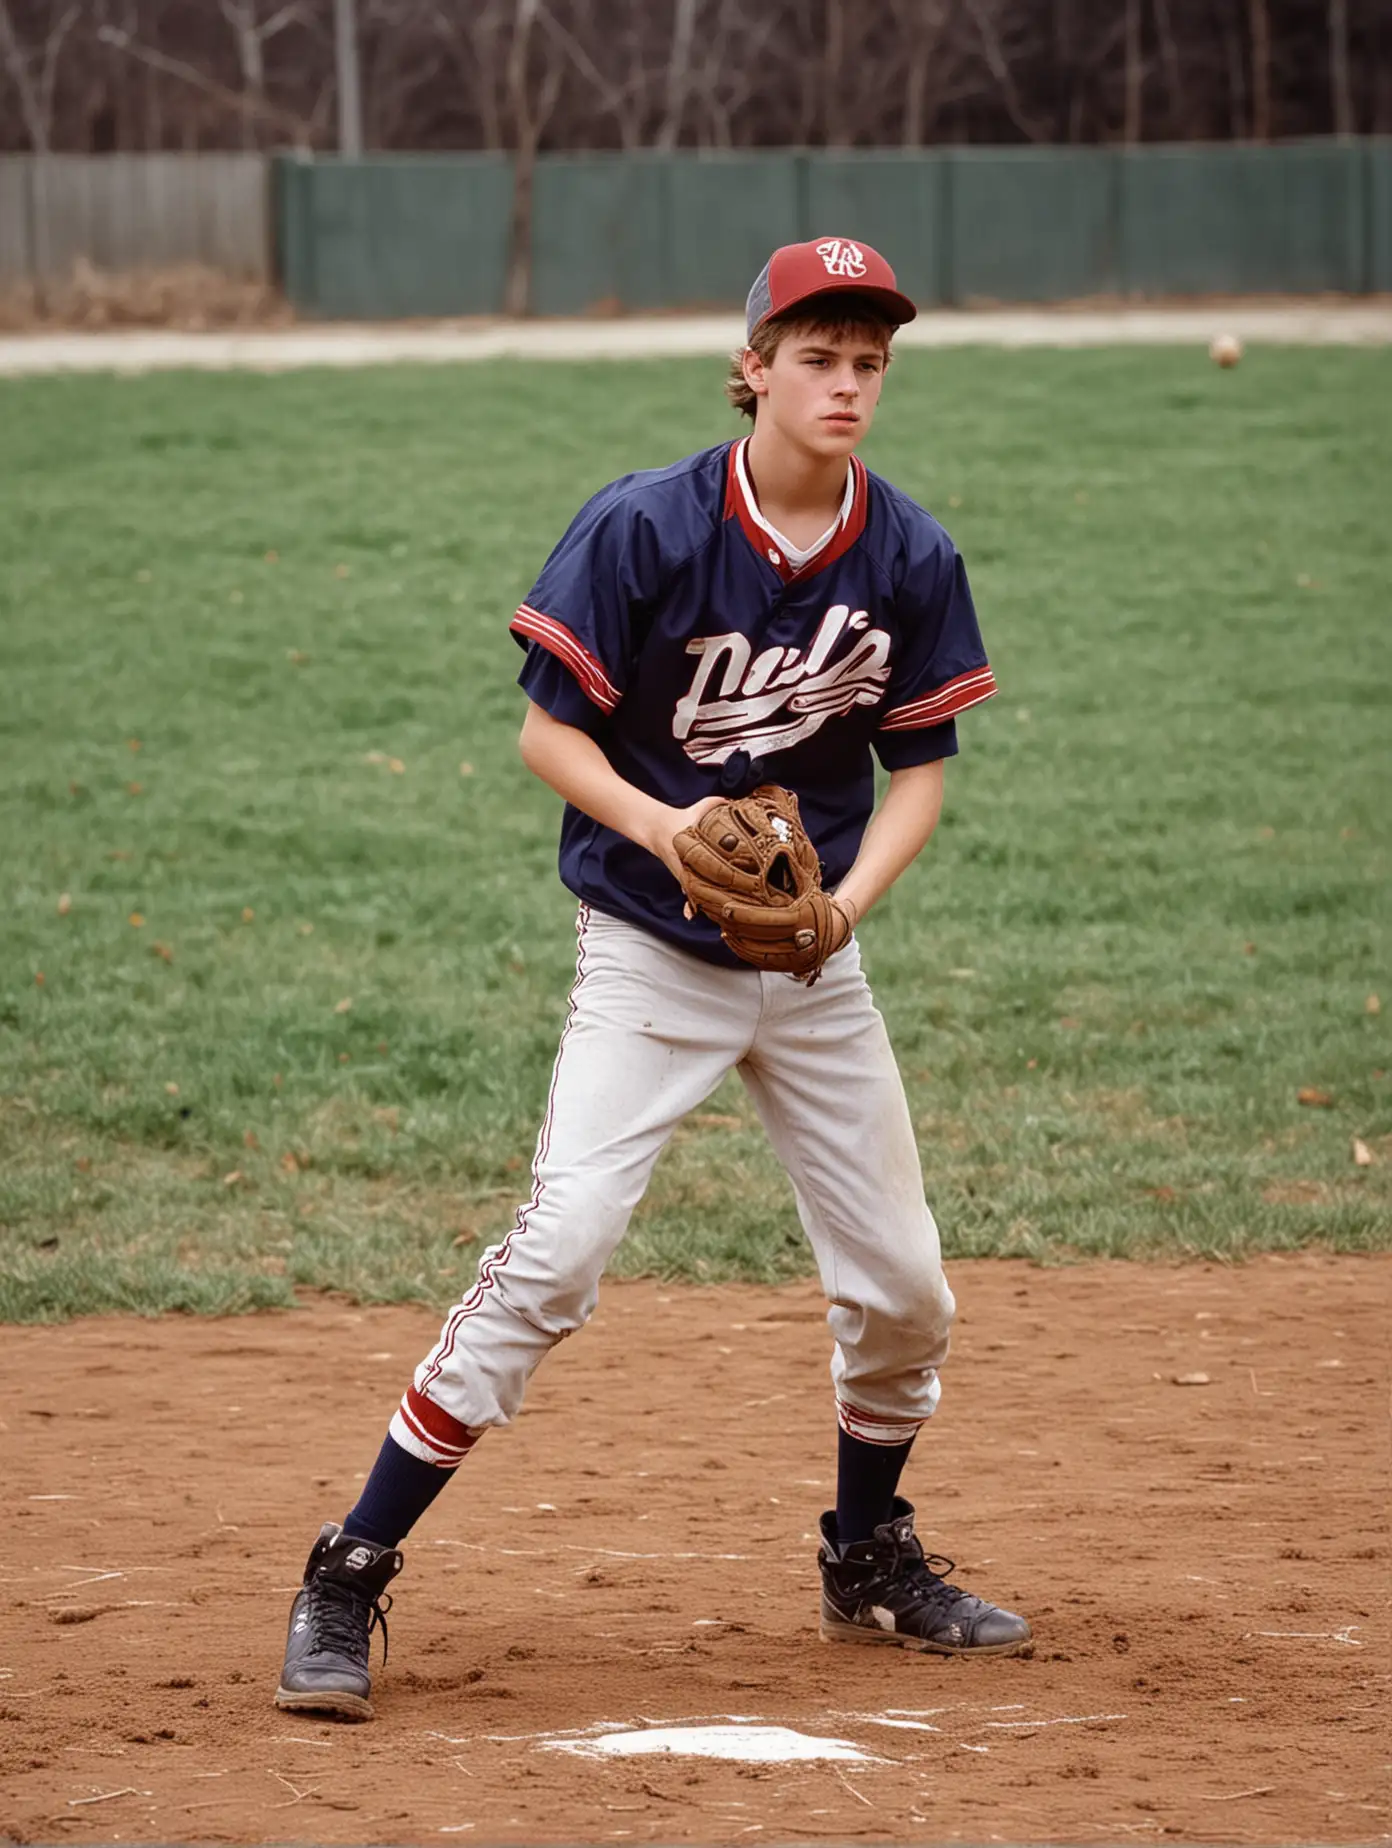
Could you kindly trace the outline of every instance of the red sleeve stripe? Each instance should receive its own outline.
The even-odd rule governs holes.
[[[930,694],[892,709],[881,719],[880,730],[887,731],[925,728],[943,723],[970,707],[994,695],[998,689],[989,665],[954,678]]]
[[[620,696],[598,659],[586,649],[564,625],[523,603],[519,608],[510,626],[512,631],[538,642],[561,661],[573,675],[587,696],[606,713],[617,708]]]

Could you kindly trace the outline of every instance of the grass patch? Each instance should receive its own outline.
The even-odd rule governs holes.
[[[505,1230],[526,1175],[573,962],[572,905],[553,872],[558,806],[516,758],[518,656],[505,622],[581,497],[610,477],[728,435],[713,361],[514,366],[261,376],[35,380],[0,384],[0,771],[0,855],[9,899],[0,926],[0,1318],[28,1320],[110,1308],[224,1310],[288,1301],[300,1285],[445,1303],[471,1274],[479,1245]],[[902,1060],[933,1202],[951,1252],[1235,1255],[1315,1241],[1346,1250],[1388,1245],[1392,1131],[1388,970],[1387,402],[1392,353],[1256,350],[1230,375],[1189,352],[905,354],[865,457],[940,514],[968,557],[1001,697],[965,718],[939,839],[863,929],[867,963]],[[616,1268],[695,1277],[779,1277],[807,1268],[788,1189],[732,1079],[666,1153]]]

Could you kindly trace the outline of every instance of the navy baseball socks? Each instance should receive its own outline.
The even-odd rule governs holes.
[[[356,1503],[344,1522],[344,1532],[380,1546],[397,1547],[451,1479],[454,1470],[420,1460],[387,1436]]]
[[[387,1437],[356,1505],[343,1524],[325,1523],[308,1558],[301,1587],[292,1604],[285,1656],[276,1698],[277,1707],[294,1711],[312,1711],[354,1720],[372,1719],[370,1646],[373,1629],[382,1628],[384,1663],[387,1649],[386,1614],[392,1602],[385,1588],[403,1567],[398,1544],[442,1490],[455,1471],[420,1461]]]
[[[895,1445],[871,1443],[856,1437],[838,1425],[838,1457],[836,1511],[837,1532],[845,1542],[868,1540],[880,1525],[890,1519],[899,1482],[914,1440]]]
[[[822,1516],[819,1560],[822,1582],[821,1636],[827,1641],[888,1644],[928,1652],[948,1654],[1018,1654],[1030,1643],[1031,1629],[1025,1619],[991,1605],[946,1581],[954,1562],[925,1555],[913,1531],[914,1507],[896,1493],[912,1444],[871,1444],[839,1428],[836,1510]]]
[[[886,1644],[940,1654],[1012,1655],[1032,1646],[1028,1621],[965,1592],[947,1581],[953,1562],[926,1556],[913,1531],[913,1507],[894,1492],[911,1446],[869,1445],[842,1432],[839,1441],[837,1508],[822,1515],[819,1562],[822,1584],[821,1636],[827,1641]],[[398,1545],[455,1472],[422,1462],[387,1437],[355,1507],[341,1526],[326,1522],[308,1557],[301,1586],[294,1598],[276,1706],[355,1720],[372,1719],[370,1662],[371,1633],[381,1627],[386,1661],[388,1586],[404,1565]]]
[[[876,1527],[869,1539],[842,1541],[836,1512],[823,1514],[818,1559],[822,1582],[821,1634],[823,1641],[886,1645],[945,1655],[1017,1655],[1032,1649],[1032,1631],[1025,1618],[985,1602],[947,1581],[954,1562],[925,1554],[913,1531],[914,1509],[905,1499],[895,1496],[888,1519]]]

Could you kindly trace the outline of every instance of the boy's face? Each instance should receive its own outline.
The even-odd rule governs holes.
[[[750,348],[744,355],[744,378],[759,398],[757,421],[761,428],[767,419],[785,441],[813,455],[826,459],[851,453],[868,432],[881,393],[887,357],[883,343],[867,331],[842,334],[812,328],[787,332],[767,364]]]

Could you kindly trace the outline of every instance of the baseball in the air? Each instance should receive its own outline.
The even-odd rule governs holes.
[[[1212,341],[1209,348],[1209,357],[1222,368],[1230,368],[1237,365],[1242,356],[1242,344],[1236,336],[1229,334],[1218,334]]]

